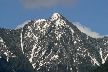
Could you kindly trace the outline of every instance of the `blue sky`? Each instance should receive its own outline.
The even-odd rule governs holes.
[[[0,0],[0,27],[8,28],[11,29],[15,29],[19,24],[23,24],[25,21],[30,20],[45,18],[48,18],[52,16],[52,14],[56,12],[61,14],[69,20],[69,21],[74,22],[79,22],[80,24],[89,28],[93,31],[99,33],[100,35],[104,35],[108,34],[108,0],[52,0],[48,2],[47,1],[49,0],[44,0],[46,2],[43,2],[43,0],[4,0]]]

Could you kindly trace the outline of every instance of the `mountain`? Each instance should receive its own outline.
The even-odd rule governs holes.
[[[19,29],[14,30],[8,29],[0,28],[0,60],[1,64],[0,65],[0,70],[2,69],[12,72],[92,72],[96,69],[101,65],[105,63],[108,58],[108,37],[97,38],[93,38],[85,34],[78,29],[75,25],[70,22],[64,17],[60,14],[58,13],[54,13],[49,19],[45,19],[31,20],[31,22],[29,22],[23,27]]]

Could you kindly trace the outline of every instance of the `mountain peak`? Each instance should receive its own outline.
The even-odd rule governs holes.
[[[53,20],[57,20],[57,19],[62,17],[61,14],[57,13],[54,13],[51,18]]]

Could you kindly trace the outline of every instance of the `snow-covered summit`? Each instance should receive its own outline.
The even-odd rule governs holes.
[[[36,22],[34,23],[39,23],[45,21],[47,20],[45,19],[39,19],[34,21]]]
[[[53,15],[52,15],[50,20],[52,21],[59,20],[57,19],[62,18],[62,15],[58,13],[53,13]],[[27,21],[22,24],[18,25],[15,29],[19,29],[22,28],[27,24],[29,24],[27,23],[32,21],[30,20]],[[44,21],[48,21],[45,19],[37,19],[33,21],[36,23],[40,23]]]
[[[63,17],[58,13],[54,13],[51,18],[52,21],[57,20],[57,19]]]

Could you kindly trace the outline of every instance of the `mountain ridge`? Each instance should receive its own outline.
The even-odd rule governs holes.
[[[20,58],[21,55],[21,58],[23,54],[24,59],[29,59],[26,61],[29,61],[32,66],[36,71],[43,72],[44,70],[47,71],[56,72],[54,71],[61,72],[72,72],[70,71],[77,72],[90,72],[97,68],[95,67],[102,65],[100,64],[104,64],[108,57],[107,50],[108,52],[108,37],[98,38],[93,38],[83,33],[74,25],[70,22],[64,17],[60,14],[56,13],[54,13],[51,18],[47,19],[32,20],[26,24],[22,28],[14,30],[0,29],[0,39],[1,37],[0,44],[0,50],[1,48],[0,55],[2,55],[7,53],[9,53],[2,49],[6,49],[12,53],[9,54],[13,54],[13,56],[11,55],[8,57],[16,57]],[[21,59],[23,60],[22,57]],[[7,45],[7,49],[6,47]],[[86,66],[85,64],[86,62]]]

